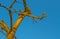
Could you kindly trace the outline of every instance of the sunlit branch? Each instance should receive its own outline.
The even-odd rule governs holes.
[[[5,30],[7,33],[7,39],[12,39],[16,38],[15,34],[19,26],[22,22],[25,17],[27,16],[32,18],[32,20],[33,18],[35,22],[38,22],[34,19],[38,19],[41,20],[47,16],[44,14],[41,15],[43,16],[33,16],[31,13],[31,11],[29,7],[27,7],[26,0],[23,0],[24,9],[26,10],[22,11],[22,13],[20,10],[14,11],[15,13],[19,12],[20,13],[21,12],[21,14],[19,14],[19,17],[16,21],[12,27],[12,15],[13,11],[12,13],[11,9],[13,6],[13,5],[18,1],[14,0],[8,9],[6,6],[5,6],[1,4],[0,3],[0,7],[6,8],[8,10],[10,18],[10,28],[11,26],[10,30],[4,21],[0,21],[0,25],[4,31]]]
[[[19,26],[23,20],[25,16],[20,16],[22,17],[19,17],[12,27],[12,29],[10,33],[8,34],[7,38],[9,38],[13,39],[16,32]]]
[[[23,15],[24,16],[20,16],[14,24],[12,28],[12,29],[15,33],[17,29],[23,20],[25,16]]]
[[[4,22],[0,20],[0,25],[8,34],[9,30],[9,29],[5,22]]]

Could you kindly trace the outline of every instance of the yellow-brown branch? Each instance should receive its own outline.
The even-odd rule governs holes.
[[[0,26],[7,32],[9,32],[9,29],[5,22],[4,22],[0,20]]]
[[[19,26],[23,20],[25,16],[26,16],[28,12],[23,12],[20,16],[12,27],[12,29],[8,35],[7,36],[8,39],[14,39],[15,35],[15,33],[17,30]]]

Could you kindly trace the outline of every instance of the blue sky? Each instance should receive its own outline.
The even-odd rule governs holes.
[[[59,12],[60,8],[60,0],[27,0],[27,4],[29,8],[30,6],[32,15],[40,16],[42,13],[42,12],[46,12],[47,16],[47,17],[42,20],[39,21],[38,19],[39,22],[36,24],[37,23],[33,23],[33,21],[30,17],[26,17],[21,24],[18,29],[16,33],[17,38],[20,39],[60,39],[60,10]],[[9,19],[9,15],[7,10],[3,8],[0,7],[0,20],[5,20],[3,21],[7,23],[6,24],[10,27]],[[7,6],[8,8],[10,3],[11,5],[12,0],[3,0],[5,1],[0,0],[0,4],[1,2],[2,4]],[[23,11],[24,7],[23,9],[23,4],[20,4],[16,3],[13,7],[13,9],[20,10],[18,9],[22,9]],[[16,20],[17,20],[18,16],[17,14],[13,14],[13,25]],[[0,31],[0,39],[6,39],[6,38]],[[23,1],[21,0],[17,0],[21,2]]]

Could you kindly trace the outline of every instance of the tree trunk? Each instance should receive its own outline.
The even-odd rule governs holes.
[[[16,31],[19,26],[19,23],[20,25],[23,19],[24,19],[25,15],[21,15],[12,27],[12,29],[7,35],[7,39],[14,39]]]

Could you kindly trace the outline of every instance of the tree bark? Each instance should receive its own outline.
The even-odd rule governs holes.
[[[20,16],[12,27],[12,29],[7,35],[7,39],[14,39],[15,35],[16,32],[19,26],[25,17],[27,13],[25,14],[25,13]]]

